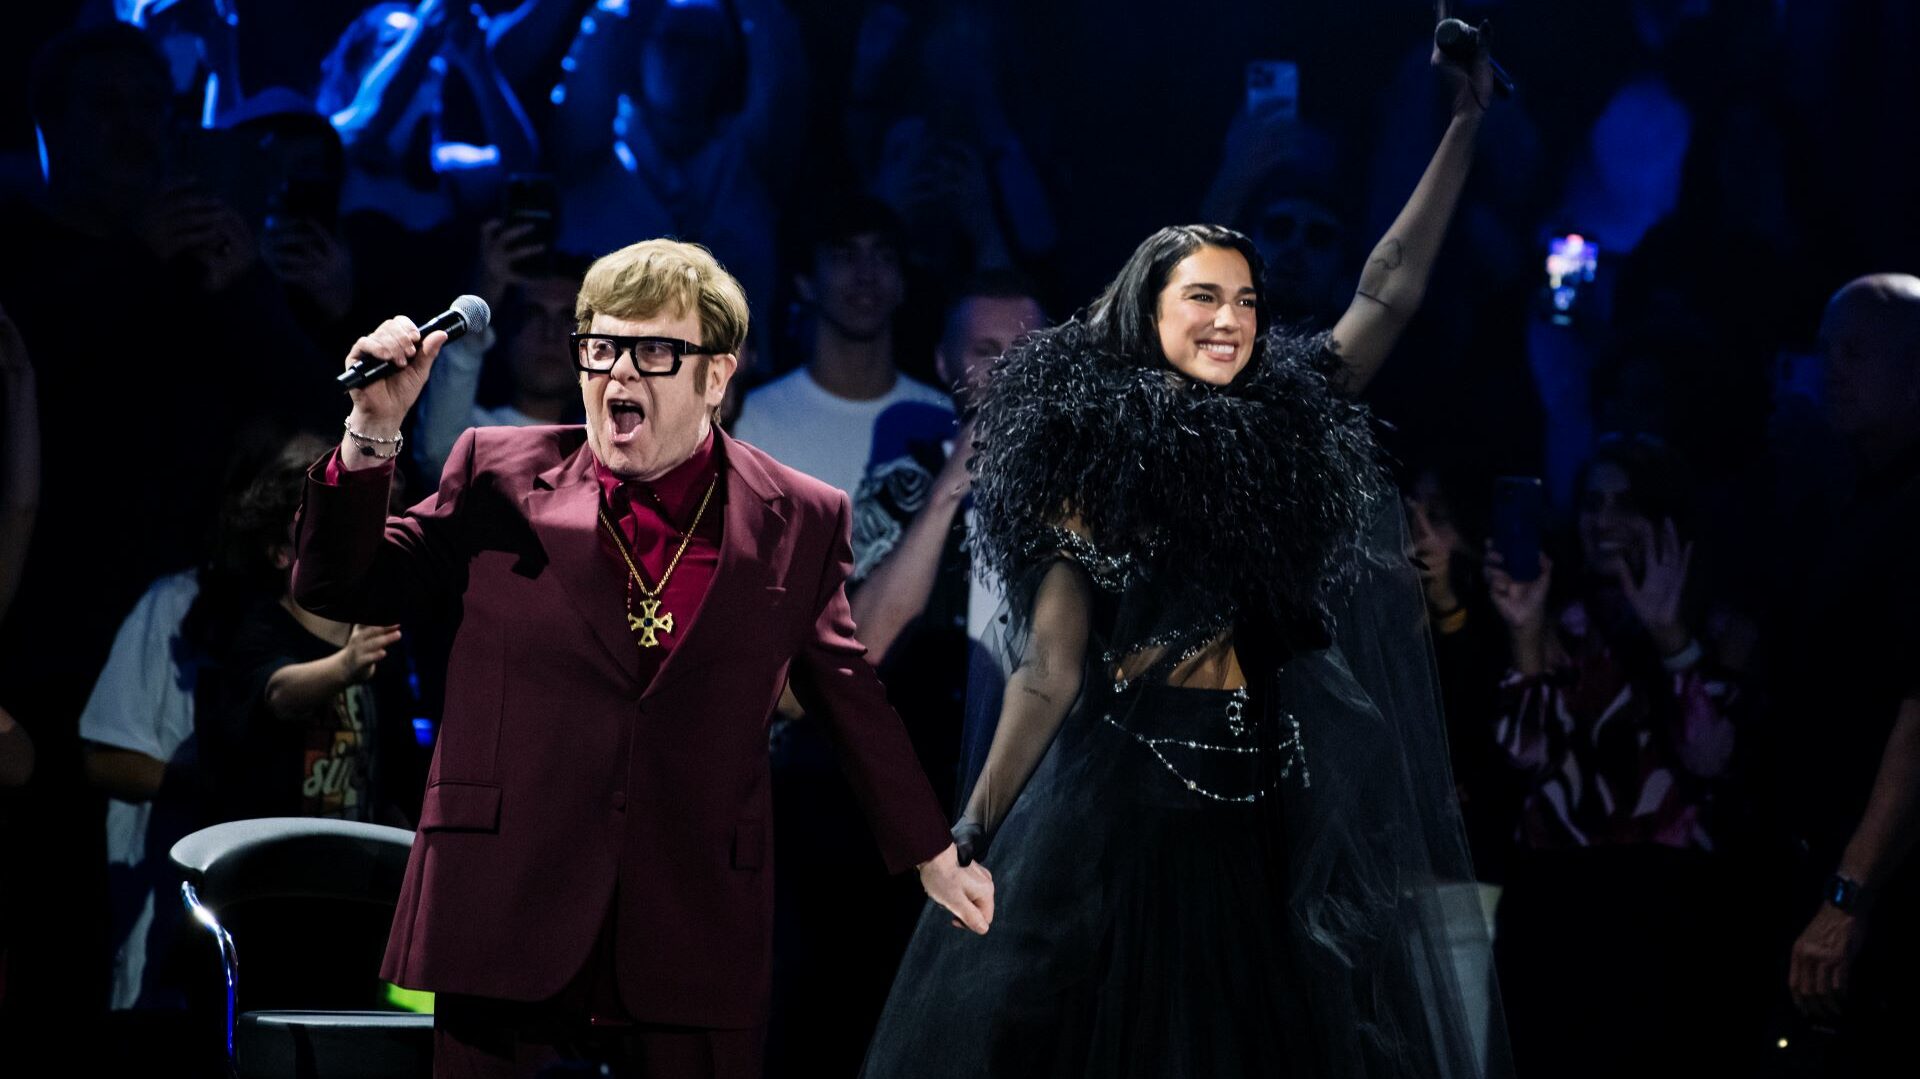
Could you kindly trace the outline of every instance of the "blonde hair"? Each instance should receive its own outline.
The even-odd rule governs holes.
[[[623,319],[644,319],[665,313],[676,315],[696,313],[704,340],[696,342],[718,353],[738,353],[746,338],[749,324],[748,302],[743,287],[703,246],[667,239],[653,239],[630,245],[597,259],[585,275],[575,306],[578,332],[587,332],[596,313]]]

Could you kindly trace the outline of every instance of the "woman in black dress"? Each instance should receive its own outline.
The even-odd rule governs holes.
[[[1088,311],[1015,347],[997,368],[977,415],[975,556],[1007,585],[1009,675],[994,743],[954,832],[962,852],[994,870],[997,918],[985,937],[956,932],[929,908],[904,959],[865,1066],[868,1076],[1463,1076],[1505,1070],[1481,922],[1451,789],[1419,594],[1365,409],[1354,402],[1416,306],[1465,176],[1490,84],[1482,61],[1476,73],[1442,65],[1458,88],[1453,121],[1410,202],[1371,256],[1352,305],[1328,335],[1296,336],[1267,325],[1259,255],[1244,235],[1212,225],[1168,228],[1148,238]]]

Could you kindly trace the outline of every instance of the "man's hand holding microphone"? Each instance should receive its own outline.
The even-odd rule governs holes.
[[[421,326],[404,316],[393,317],[355,342],[338,381],[353,400],[340,447],[340,464],[350,470],[369,467],[398,456],[403,444],[402,427],[409,411],[419,398],[436,356],[447,342],[465,334],[483,331],[491,316],[486,302],[469,294],[456,300],[450,309]]]

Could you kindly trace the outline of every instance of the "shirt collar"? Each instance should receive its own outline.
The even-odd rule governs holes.
[[[652,495],[648,501],[657,507],[662,506],[677,520],[693,511],[693,502],[717,470],[717,436],[711,428],[708,435],[688,459],[653,481],[624,480],[611,472],[597,456],[593,456],[594,475],[607,504],[622,509],[637,491]]]

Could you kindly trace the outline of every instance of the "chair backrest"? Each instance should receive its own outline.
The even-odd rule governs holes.
[[[282,817],[234,821],[201,829],[179,840],[170,850],[171,860],[209,908],[216,910],[258,899],[324,899],[392,902],[399,892],[413,837],[411,831],[361,822],[299,817]]]

